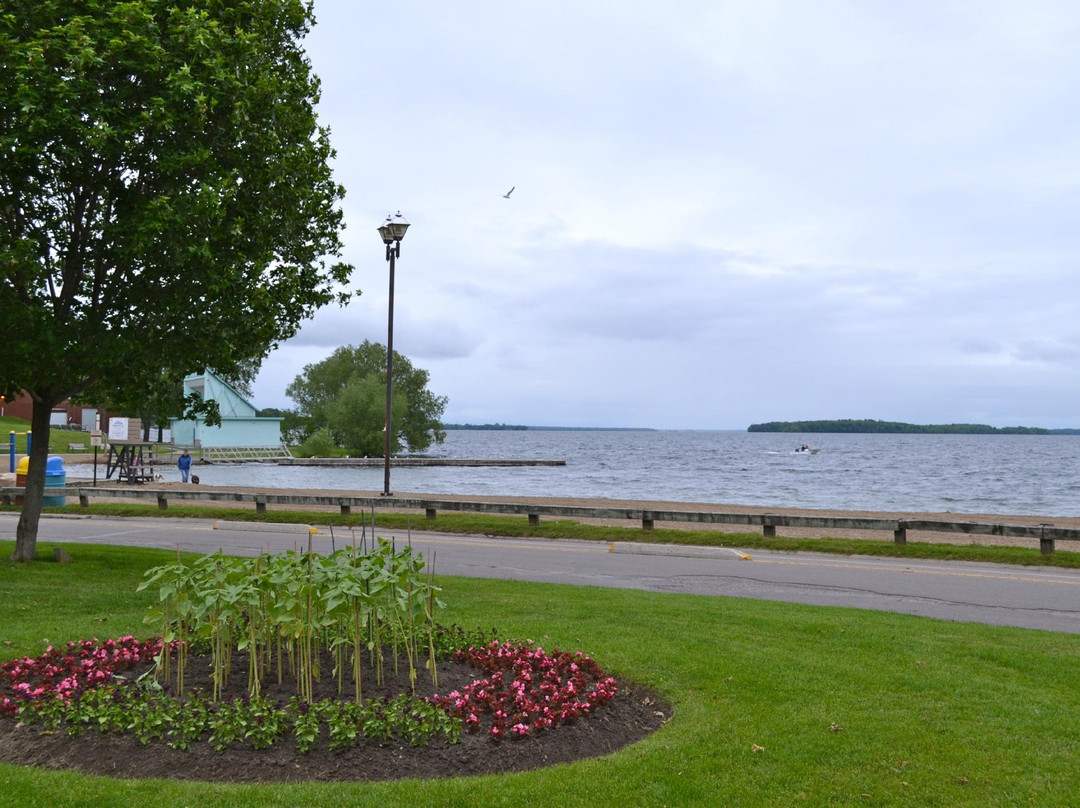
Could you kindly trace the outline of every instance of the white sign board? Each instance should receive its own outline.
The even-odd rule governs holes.
[[[129,419],[125,417],[112,417],[109,421],[108,437],[110,442],[119,441],[128,441]]]

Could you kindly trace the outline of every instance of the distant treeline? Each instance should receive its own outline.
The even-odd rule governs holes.
[[[1080,434],[1080,429],[1050,429],[1031,427],[997,427],[981,424],[963,424],[923,425],[867,419],[840,419],[838,420],[816,420],[785,422],[780,421],[752,424],[747,431],[752,432],[825,433],[866,433],[957,434]]]
[[[476,430],[499,431],[513,430],[524,431],[528,430],[537,431],[631,431],[635,432],[656,430],[650,428],[630,427],[576,427],[554,426],[531,426],[497,423],[493,424],[445,424],[441,426],[445,430]]]
[[[494,431],[517,430],[519,431],[528,430],[529,426],[498,423],[492,424],[443,424],[444,430],[477,430]]]

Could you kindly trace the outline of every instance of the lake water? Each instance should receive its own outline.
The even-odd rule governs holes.
[[[392,468],[391,491],[436,495],[592,497],[806,508],[1070,516],[1080,512],[1080,436],[797,434],[750,433],[738,431],[478,431],[450,430],[445,443],[428,451],[432,457],[471,458],[565,459],[566,466],[468,468],[464,467]],[[383,468],[304,468],[251,463],[199,466],[196,470],[204,484],[382,491]],[[804,442],[820,451],[811,455],[792,453]],[[177,469],[163,468],[165,480],[179,480]]]

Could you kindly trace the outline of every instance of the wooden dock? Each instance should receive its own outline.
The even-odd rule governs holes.
[[[445,466],[458,467],[510,467],[541,466],[565,466],[567,461],[558,459],[469,459],[403,456],[391,458],[391,466],[396,468]],[[384,467],[384,459],[380,457],[366,457],[361,458],[284,458],[271,461],[278,465],[287,466],[342,467]]]

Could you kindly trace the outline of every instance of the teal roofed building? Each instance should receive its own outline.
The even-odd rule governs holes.
[[[196,393],[204,399],[217,402],[221,418],[220,426],[208,426],[203,419],[169,419],[174,445],[201,448],[203,457],[265,457],[290,456],[282,441],[280,417],[259,417],[255,407],[243,397],[230,385],[211,371],[207,370],[201,374],[194,374],[184,379],[184,396]]]

